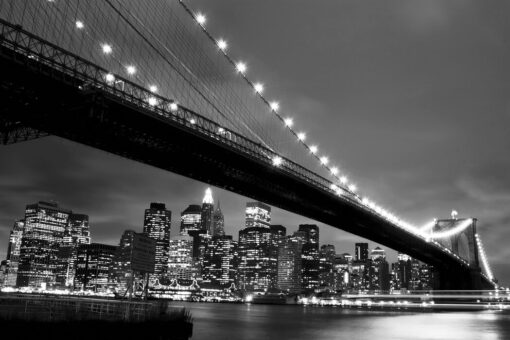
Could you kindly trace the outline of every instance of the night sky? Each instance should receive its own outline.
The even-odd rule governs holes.
[[[345,169],[364,194],[420,226],[433,218],[447,218],[452,209],[459,210],[459,217],[475,217],[496,277],[504,284],[510,283],[510,269],[508,265],[510,233],[510,23],[510,3],[506,1],[432,0],[371,1],[239,0],[195,1],[190,6],[204,12],[208,19],[207,26],[215,35],[226,38],[230,44],[229,52],[247,61],[254,80],[264,80],[267,93],[280,100],[282,110],[290,112],[328,155]],[[206,185],[180,176],[54,137],[8,146],[0,146],[0,257],[4,258],[13,221],[23,217],[25,205],[40,200],[56,200],[64,207],[90,215],[93,241],[117,244],[123,230],[129,228],[141,231],[144,211],[151,201],[165,202],[173,214],[173,230],[177,229],[180,212],[189,204],[201,202]],[[215,201],[220,200],[225,216],[227,233],[237,235],[244,222],[244,204],[250,200],[213,187]],[[321,241],[335,244],[338,252],[353,252],[357,237],[320,224]],[[286,225],[291,233],[299,224],[313,221],[274,208],[273,223]]]

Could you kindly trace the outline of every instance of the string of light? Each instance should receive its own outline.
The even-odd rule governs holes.
[[[486,273],[488,277],[492,282],[494,278],[494,277],[487,258],[482,242],[478,234],[478,232],[475,236],[476,241],[478,248],[479,253]]]

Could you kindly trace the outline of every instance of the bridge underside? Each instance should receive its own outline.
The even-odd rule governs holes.
[[[23,56],[13,56],[12,50],[2,49],[0,53],[0,121],[2,125],[4,142],[13,142],[7,128],[15,126],[31,132],[33,136],[41,136],[46,133],[64,138],[214,185],[225,189],[281,208],[335,227],[403,252],[435,267],[439,276],[436,289],[472,289],[489,288],[489,282],[483,282],[479,271],[469,269],[445,253],[423,241],[354,205],[316,187],[310,183],[286,174],[278,168],[271,167],[255,158],[230,148],[215,139],[205,136],[158,115],[99,90],[80,89],[75,80],[48,67],[37,63]]]

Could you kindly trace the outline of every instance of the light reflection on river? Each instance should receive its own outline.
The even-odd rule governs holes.
[[[183,306],[191,311],[193,318],[193,340],[228,340],[233,339],[259,340],[274,339],[281,340],[290,339],[294,340],[315,339],[344,339],[355,340],[406,339],[421,340],[428,339],[447,340],[451,339],[460,340],[481,340],[510,339],[510,314],[499,312],[452,312],[434,313],[388,312],[353,310],[329,307],[307,307],[291,305],[260,305],[191,303],[173,302],[172,306]]]

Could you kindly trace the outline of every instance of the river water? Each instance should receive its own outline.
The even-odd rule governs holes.
[[[332,339],[367,340],[395,339],[430,340],[428,339],[447,340],[451,339],[460,340],[510,340],[510,314],[496,311],[472,312],[429,312],[425,313],[407,312],[385,312],[338,308],[289,305],[258,305],[173,302],[171,306],[188,308],[193,315],[193,340],[262,340],[273,339],[277,340]]]

